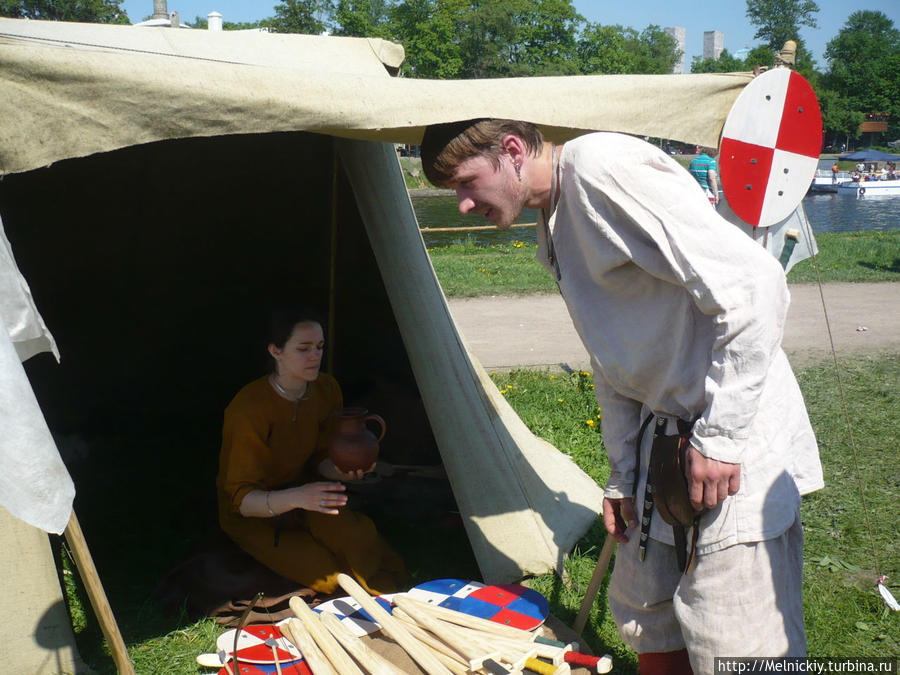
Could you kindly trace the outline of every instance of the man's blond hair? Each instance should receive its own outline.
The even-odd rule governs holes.
[[[543,138],[539,129],[533,123],[503,119],[492,119],[482,118],[444,124],[430,125],[426,129],[421,146],[422,167],[426,176],[431,183],[437,186],[445,186],[450,182],[458,166],[471,157],[480,155],[488,158],[495,168],[499,168],[503,137],[514,135],[521,139],[525,145],[529,154],[535,156],[539,156],[543,146]]]

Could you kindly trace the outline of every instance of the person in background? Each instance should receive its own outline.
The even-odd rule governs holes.
[[[802,536],[799,496],[824,485],[817,446],[798,384],[780,344],[789,298],[782,266],[757,243],[708,208],[704,191],[677,162],[653,145],[624,134],[594,132],[558,145],[546,142],[536,125],[516,120],[478,119],[427,127],[421,146],[424,173],[433,184],[456,190],[460,212],[480,214],[501,229],[509,228],[524,207],[539,209],[538,258],[553,275],[592,362],[596,398],[603,411],[602,432],[611,470],[602,509],[605,528],[620,543],[608,592],[611,611],[624,641],[637,651],[641,675],[715,672],[715,656],[804,656],[806,647],[802,603]],[[661,507],[662,486],[692,523],[690,539],[680,538]],[[652,493],[646,489],[651,458],[676,448],[682,465],[654,469]]]
[[[712,206],[717,206],[719,202],[717,168],[716,160],[711,155],[715,152],[715,149],[697,146],[696,152],[699,154],[690,162],[689,171],[694,177],[703,189]]]
[[[367,516],[348,510],[344,481],[360,479],[367,471],[343,473],[327,457],[329,419],[343,404],[341,388],[333,377],[320,371],[324,342],[322,325],[313,312],[303,308],[286,308],[271,313],[267,346],[274,371],[249,383],[235,395],[225,412],[217,483],[219,526],[239,547],[279,575],[327,595],[338,589],[337,573],[350,573],[372,594],[397,591],[405,575],[404,565]]]

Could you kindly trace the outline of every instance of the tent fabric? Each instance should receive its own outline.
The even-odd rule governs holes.
[[[220,33],[0,19],[0,175],[33,170],[64,160],[162,140],[302,130],[342,137],[341,152],[394,309],[425,406],[485,581],[500,583],[561,566],[563,556],[595,519],[602,499],[600,488],[566,457],[530,433],[469,354],[454,325],[424,248],[390,141],[416,143],[428,124],[486,116],[525,119],[538,123],[552,140],[563,140],[587,131],[603,129],[715,146],[732,103],[752,76],[748,73],[717,75],[592,76],[466,81],[426,81],[389,77],[402,61],[402,48],[383,41],[258,33]],[[6,343],[3,395],[16,394],[12,346]],[[52,443],[45,425],[22,418],[21,428]],[[0,262],[6,277],[23,285],[8,256]],[[52,345],[35,311],[34,338]],[[36,439],[13,437],[11,448],[30,450]],[[58,522],[41,521],[40,527],[57,531]],[[57,490],[56,498],[68,499],[68,488]],[[3,462],[20,460],[15,452]]]
[[[35,305],[29,286],[16,265],[12,250],[3,228],[2,220],[0,220],[0,318],[6,325],[9,338],[12,342],[21,362],[37,354],[45,351],[53,353],[59,361],[59,352],[53,336],[47,328]]]
[[[900,155],[895,155],[872,149],[864,149],[842,155],[838,158],[842,160],[859,161],[893,161],[900,160]]]
[[[441,448],[454,447],[453,452],[441,454],[485,582],[494,584],[556,568],[561,574],[564,555],[593,523],[602,506],[603,490],[568,457],[531,433],[468,351],[456,328],[422,241],[394,152],[387,144],[344,140],[338,144],[340,155],[352,186],[422,394],[435,437]]]
[[[71,515],[75,491],[74,485],[59,454],[18,355],[13,346],[4,317],[0,315],[0,422],[4,431],[0,436],[0,505],[18,518],[45,531],[59,534],[64,531]]]
[[[417,143],[426,125],[484,116],[523,119],[538,123],[551,139],[560,141],[592,130],[608,130],[716,146],[726,117],[736,97],[753,76],[749,73],[686,75],[614,75],[439,81],[389,77],[385,67],[397,63],[398,47],[368,40],[252,33],[213,33],[118,26],[98,26],[0,19],[0,174],[25,171],[65,159],[159,140],[197,136],[303,130],[367,140]]]
[[[0,424],[4,430],[0,438],[0,504],[12,514],[30,524],[48,532],[61,533],[69,521],[75,492],[74,485],[61,459],[21,363],[37,353],[49,351],[59,358],[57,346],[35,305],[28,285],[17,266],[0,220],[0,382]]]
[[[0,649],[0,658],[10,672],[33,675],[90,674],[94,672],[84,664],[77,650],[67,606],[59,582],[59,577],[48,537],[38,529],[23,522],[0,508],[0,531],[3,535],[4,550],[11,555],[0,555],[0,576],[3,580],[0,596],[0,629],[3,639]]]

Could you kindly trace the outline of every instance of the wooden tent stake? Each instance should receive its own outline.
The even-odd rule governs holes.
[[[580,637],[586,624],[591,609],[598,593],[600,586],[608,568],[616,543],[615,539],[611,535],[607,534],[597,562],[577,616],[573,625],[574,632]]]
[[[134,667],[129,658],[125,644],[117,624],[75,513],[74,509],[64,533],[65,538],[69,545],[79,574],[84,584],[90,602],[98,619],[103,634],[108,644],[119,675],[135,675]]]

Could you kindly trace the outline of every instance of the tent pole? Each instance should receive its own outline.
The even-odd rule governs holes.
[[[103,634],[106,639],[119,675],[135,675],[135,670],[129,658],[125,644],[117,624],[75,513],[74,509],[64,533],[65,538],[71,549],[76,567],[83,582],[91,604],[96,614]]]
[[[609,567],[610,561],[616,545],[616,541],[611,535],[607,534],[590,581],[577,616],[573,625],[573,629],[580,638],[586,624],[591,609],[598,593],[601,584]]]
[[[326,352],[326,372],[333,373],[334,345],[336,341],[335,330],[336,282],[336,269],[338,236],[337,235],[338,201],[337,196],[339,172],[339,159],[336,145],[333,145],[330,226],[330,249],[328,318],[327,334],[328,348]]]

